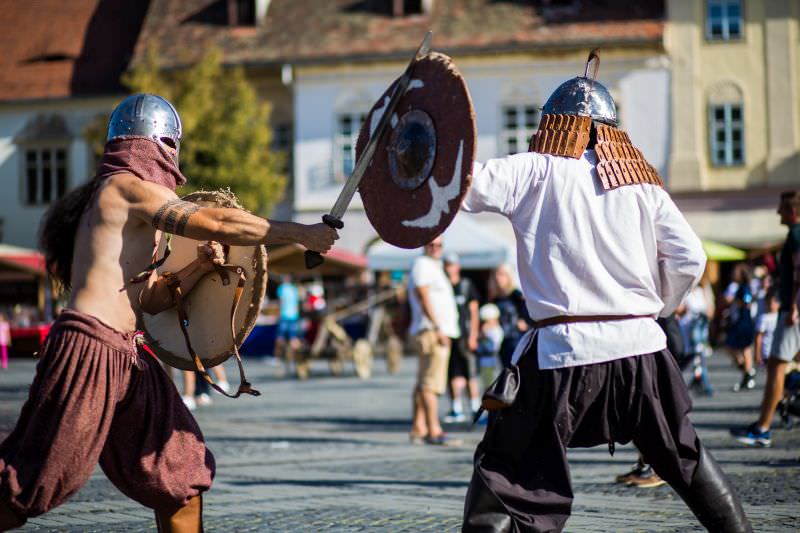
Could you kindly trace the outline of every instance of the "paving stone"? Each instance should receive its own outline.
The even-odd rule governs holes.
[[[463,504],[472,469],[472,455],[484,429],[459,423],[446,428],[453,435],[464,440],[464,445],[453,449],[411,445],[407,439],[410,399],[416,361],[406,358],[400,375],[388,375],[379,361],[373,378],[364,382],[351,375],[331,378],[324,363],[314,364],[311,380],[278,379],[275,365],[255,360],[246,361],[251,379],[262,392],[262,397],[231,400],[215,396],[213,405],[197,410],[196,415],[218,464],[214,488],[205,497],[206,531],[225,532],[362,532],[458,532]],[[773,430],[773,448],[754,449],[741,446],[728,436],[730,426],[749,423],[756,418],[764,379],[762,372],[755,391],[734,393],[728,389],[739,378],[723,356],[715,355],[711,361],[711,378],[718,392],[713,398],[696,397],[692,418],[706,446],[714,453],[737,488],[757,531],[782,532],[800,531],[800,518],[796,510],[800,486],[800,430]],[[567,532],[686,532],[703,531],[687,507],[668,486],[642,490],[613,483],[614,476],[628,470],[637,457],[634,447],[624,444],[611,458],[606,447],[569,450],[575,499]],[[84,487],[67,503],[45,515],[32,519],[21,531],[95,532],[99,533],[155,531],[152,512],[122,495],[98,469]],[[33,361],[12,360],[11,370],[0,375],[0,436],[12,429],[35,369]]]

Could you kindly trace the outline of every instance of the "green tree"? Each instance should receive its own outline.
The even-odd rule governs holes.
[[[230,189],[248,210],[267,216],[275,203],[281,199],[287,179],[281,172],[285,155],[271,150],[272,133],[269,126],[270,104],[259,100],[253,87],[246,78],[241,68],[227,68],[222,65],[220,52],[212,48],[195,64],[184,70],[165,72],[160,68],[156,52],[149,50],[144,60],[124,76],[123,81],[132,93],[147,92],[162,95],[175,105],[183,124],[183,139],[180,152],[180,167],[189,180],[180,193],[201,189],[205,190]],[[93,137],[97,135],[97,127],[90,125],[86,136]],[[100,143],[90,140],[95,147]]]

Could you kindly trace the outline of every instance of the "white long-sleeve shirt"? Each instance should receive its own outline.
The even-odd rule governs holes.
[[[516,234],[518,271],[530,317],[536,320],[565,315],[648,315],[654,318],[671,314],[701,277],[706,261],[701,242],[664,189],[650,184],[621,187],[610,191],[604,191],[596,176],[597,155],[588,149],[579,160],[528,152],[474,164],[472,186],[461,207],[468,212],[492,211],[507,216]],[[545,369],[591,364],[658,351],[666,347],[666,337],[653,318],[637,318],[628,320],[558,324],[538,329],[538,355],[540,368]],[[514,361],[518,359],[531,338],[532,330],[520,342]]]

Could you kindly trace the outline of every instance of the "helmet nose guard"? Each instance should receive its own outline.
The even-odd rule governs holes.
[[[584,75],[573,78],[561,84],[550,96],[542,108],[542,113],[546,115],[570,115],[587,116],[596,121],[613,126],[617,126],[617,120],[616,105],[607,88],[595,80],[596,74],[599,67],[599,57],[596,50],[592,50],[587,61],[586,69]],[[589,74],[589,68],[593,70],[590,78]]]
[[[127,97],[115,108],[110,117],[107,133],[107,141],[126,136],[135,136],[151,138],[166,148],[168,152],[175,150],[174,158],[177,165],[178,155],[182,134],[182,126],[178,113],[172,104],[163,97],[152,94],[138,94]]]

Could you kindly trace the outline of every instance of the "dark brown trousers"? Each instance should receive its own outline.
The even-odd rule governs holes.
[[[509,408],[492,414],[486,433],[475,453],[475,468],[465,507],[464,531],[561,531],[570,514],[573,497],[565,449],[572,447],[592,447],[600,444],[633,442],[659,475],[676,489],[690,486],[699,459],[700,443],[687,415],[692,405],[674,358],[666,351],[629,357],[598,364],[549,370],[539,370],[534,340],[533,345],[520,361],[521,386],[515,403]],[[494,508],[495,513],[478,511],[482,508]]]
[[[184,405],[171,379],[151,355],[137,353],[133,334],[120,332],[91,316],[67,309],[59,316],[45,343],[30,392],[14,430],[0,446],[0,500],[22,520],[42,514],[62,503],[86,483],[98,462],[107,476],[121,492],[145,506],[165,512],[175,511],[211,487],[215,466],[196,421]]]

